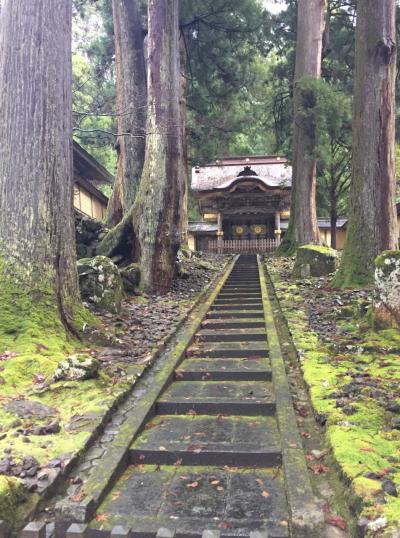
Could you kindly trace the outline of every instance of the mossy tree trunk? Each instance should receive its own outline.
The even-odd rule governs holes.
[[[2,90],[0,94],[0,337],[5,334],[12,335],[12,341],[16,343],[31,321],[35,324],[34,332],[55,327],[64,332],[64,327],[73,332],[77,313],[81,308],[77,279],[73,209],[72,145],[72,106],[71,31],[72,11],[71,0],[37,0],[33,2],[8,0],[3,2],[0,14],[0,80]]]
[[[303,92],[297,84],[302,77],[310,75],[320,79],[321,69],[323,39],[326,17],[326,0],[298,0],[297,23],[296,64],[295,71],[294,94],[293,155],[293,174],[291,212],[289,228],[277,253],[292,253],[297,246],[307,244],[316,244],[320,242],[316,208],[316,192],[315,127],[309,119],[305,119],[300,110],[307,108],[312,108],[316,103],[316,96],[311,95],[311,91]]]
[[[170,289],[175,270],[176,255],[181,239],[180,212],[183,190],[181,125],[180,116],[179,38],[178,19],[178,0],[149,0],[148,6],[149,18],[148,47],[148,109],[146,154],[144,167],[139,189],[134,206],[134,229],[140,245],[142,284],[146,290],[162,293]]]
[[[107,217],[108,224],[114,226],[121,221],[123,217],[133,204],[142,172],[145,155],[147,93],[146,74],[144,52],[144,35],[136,0],[112,0],[114,25],[117,105],[117,125],[119,136],[117,140],[118,161],[116,179],[112,195],[109,202]]]
[[[353,155],[350,209],[347,237],[341,266],[333,284],[348,287],[366,286],[373,281],[374,261],[377,255],[384,250],[391,250],[397,248],[397,226],[395,202],[396,191],[395,157],[395,97],[396,51],[395,0],[362,0],[357,7],[356,50],[353,121]]]

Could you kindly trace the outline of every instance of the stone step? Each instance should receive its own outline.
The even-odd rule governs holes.
[[[241,381],[269,381],[273,378],[269,366],[269,362],[265,359],[235,359],[231,358],[219,359],[210,359],[200,358],[198,359],[188,359],[184,360],[176,371],[175,378],[178,381],[188,380],[191,381],[232,381],[236,380]]]
[[[241,329],[236,328],[232,329],[204,329],[199,331],[196,335],[195,342],[251,342],[258,341],[262,342],[267,340],[265,326],[264,328],[248,329],[249,328]]]
[[[241,298],[245,297],[252,298],[261,298],[262,296],[261,291],[251,291],[253,292],[245,291],[229,291],[223,290],[219,293],[218,298],[223,298],[227,299],[232,298]]]
[[[134,529],[135,536],[155,537],[159,527],[174,528],[177,536],[199,538],[205,529],[220,530],[224,538],[249,537],[249,530],[263,532],[271,538],[289,538],[289,516],[285,492],[284,473],[271,468],[237,469],[233,467],[222,468],[210,466],[197,469],[189,466],[161,466],[145,465],[130,465],[99,507],[90,525],[91,529],[109,530],[118,525]],[[101,517],[95,518],[99,514],[107,514],[107,518]],[[225,530],[221,530],[222,523]]]
[[[221,319],[208,319],[204,320],[201,326],[204,329],[226,329],[259,328],[265,328],[265,322],[264,318],[260,317],[260,318],[251,319],[243,318]]]
[[[268,345],[266,339],[262,342],[253,342],[249,343],[243,342],[228,342],[203,344],[203,343],[193,345],[189,347],[186,354],[187,358],[193,357],[218,358],[261,358],[268,357]]]
[[[261,467],[278,465],[282,462],[279,435],[275,418],[271,417],[231,417],[177,416],[164,415],[155,417],[147,424],[146,428],[130,448],[130,459],[133,464],[143,464],[172,465],[179,460],[181,465],[225,465],[239,467]]]
[[[259,286],[253,286],[233,285],[227,285],[222,288],[221,289],[221,293],[237,293],[245,293],[249,292],[251,293],[255,292],[260,293],[261,291],[261,287]]]
[[[240,303],[216,303],[215,301],[212,307],[212,310],[234,310],[238,313],[248,310],[251,310],[259,312],[263,312],[263,308],[262,303],[250,303],[248,301]]]
[[[260,416],[273,415],[275,411],[275,405],[272,384],[268,382],[250,381],[226,381],[222,382],[206,381],[181,381],[172,383],[170,387],[162,394],[157,402],[156,410],[157,414],[181,414],[194,413],[198,415],[215,415],[226,414],[242,416]]]
[[[244,311],[242,310],[210,310],[207,314],[206,319],[238,319],[236,318],[245,319],[258,319],[263,317],[264,313],[263,309],[258,309],[250,308]]]
[[[237,305],[239,306],[243,304],[250,305],[255,305],[259,306],[262,305],[262,299],[261,297],[257,297],[253,298],[246,296],[247,297],[220,298],[221,297],[216,298],[216,299],[213,304],[213,307],[217,305],[219,306],[222,305]]]
[[[225,283],[225,285],[231,284],[230,285],[236,284],[247,285],[259,285],[260,283],[259,278],[257,277],[248,277],[244,278],[240,277],[241,278],[233,277],[235,278],[229,278]]]

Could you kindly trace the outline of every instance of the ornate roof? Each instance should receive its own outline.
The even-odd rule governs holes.
[[[214,164],[194,167],[192,171],[192,189],[196,191],[208,191],[229,189],[237,180],[255,181],[259,182],[270,188],[291,188],[292,169],[285,157],[273,156],[253,156],[251,157],[237,157],[227,158]]]

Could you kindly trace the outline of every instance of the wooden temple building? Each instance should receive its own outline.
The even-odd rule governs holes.
[[[75,211],[100,222],[105,216],[109,199],[97,188],[101,185],[112,185],[114,180],[112,175],[91,155],[81,146],[75,140],[73,143],[73,162],[74,184],[74,205]]]
[[[288,219],[290,207],[292,170],[284,156],[256,156],[252,157],[232,157],[223,159],[211,165],[195,167],[192,172],[192,189],[199,205],[202,221],[194,223],[189,223],[188,234],[189,247],[196,250],[226,252],[266,252],[275,250],[280,242],[282,234],[282,222]]]

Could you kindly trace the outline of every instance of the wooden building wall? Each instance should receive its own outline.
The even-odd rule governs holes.
[[[80,212],[94,219],[95,220],[100,221],[104,218],[106,213],[107,205],[101,201],[79,184],[75,183],[74,188],[74,207]]]

